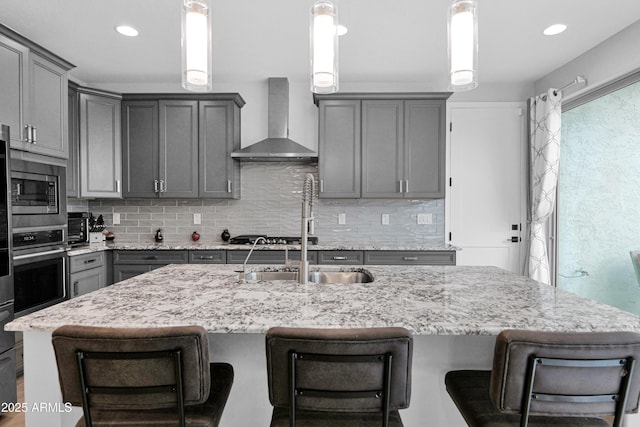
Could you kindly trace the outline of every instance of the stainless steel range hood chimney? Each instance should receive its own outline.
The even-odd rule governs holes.
[[[231,157],[237,160],[246,161],[317,161],[317,153],[303,146],[288,138],[289,88],[288,78],[269,78],[268,122],[268,137],[254,144],[232,153]]]

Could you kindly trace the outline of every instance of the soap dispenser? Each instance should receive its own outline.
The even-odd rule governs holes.
[[[155,236],[155,241],[158,243],[162,242],[163,240],[162,230],[160,229],[161,228],[157,229]]]

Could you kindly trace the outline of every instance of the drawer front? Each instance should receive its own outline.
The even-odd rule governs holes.
[[[13,302],[11,302],[0,306],[0,353],[1,353],[13,347],[15,343],[15,336],[14,332],[10,332],[4,331],[4,327],[7,323],[11,322],[14,318],[14,309]]]
[[[375,265],[455,265],[456,261],[456,255],[455,251],[366,251],[364,264]]]
[[[150,271],[156,268],[162,267],[162,265],[153,265],[131,264],[123,264],[119,265],[113,265],[113,277],[114,283],[120,282],[122,281],[136,276]]]
[[[200,264],[224,264],[227,262],[226,257],[226,250],[194,250],[189,252],[189,263]]]
[[[0,402],[17,402],[17,388],[16,365],[16,358],[14,348],[1,354],[0,355],[0,384],[3,384],[0,388]]]
[[[69,262],[70,272],[73,273],[90,269],[104,266],[105,260],[105,252],[100,251],[98,252],[90,253],[81,255],[69,256]]]
[[[285,250],[254,250],[247,264],[285,264]],[[246,258],[250,251],[248,250],[227,250],[227,264],[242,264]],[[308,251],[307,253],[309,264],[316,264],[317,258],[315,251]],[[294,251],[288,251],[289,260],[300,260],[300,251]]]
[[[106,286],[107,281],[105,268],[96,268],[71,274],[70,279],[70,292],[72,298],[88,293]]]
[[[123,250],[118,250],[114,252],[113,264],[159,264],[163,265],[170,264],[177,264],[188,263],[188,251],[184,250]]]
[[[347,264],[354,265],[363,264],[363,251],[318,251],[318,264]]]

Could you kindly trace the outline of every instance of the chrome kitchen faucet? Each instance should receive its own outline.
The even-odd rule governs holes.
[[[261,240],[265,243],[267,243],[266,239],[263,237],[257,237],[254,242],[247,256],[244,261],[243,266],[243,278],[245,273],[246,275],[246,265],[257,243]]]
[[[299,275],[299,284],[308,284],[308,269],[309,265],[307,256],[308,234],[314,234],[313,201],[315,190],[315,180],[313,175],[309,173],[305,176],[303,188],[302,197],[301,233],[301,253]]]

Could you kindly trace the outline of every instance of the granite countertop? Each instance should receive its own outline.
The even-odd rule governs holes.
[[[571,294],[495,267],[431,266],[369,266],[365,268],[376,278],[371,284],[300,284],[284,281],[239,283],[237,266],[190,264],[166,266],[14,320],[5,329],[15,331],[51,331],[64,324],[75,324],[116,327],[153,327],[189,324],[201,325],[212,333],[263,333],[271,326],[347,328],[360,327],[403,326],[418,335],[495,335],[505,328],[516,328],[555,331],[604,331],[619,330],[640,332],[640,317]],[[310,270],[357,270],[363,267],[312,266]],[[246,270],[277,269],[282,267],[253,265]]]
[[[160,244],[150,243],[142,243],[111,242],[107,243],[98,243],[71,248],[68,254],[72,256],[84,254],[96,251],[115,250],[250,250],[252,245],[245,244],[207,243],[194,242],[180,243],[164,243]],[[309,245],[308,250],[379,250],[426,251],[456,251],[460,249],[452,245],[435,246],[412,244],[325,244],[321,245]],[[260,244],[255,246],[255,250],[300,250],[300,245],[264,245]]]

